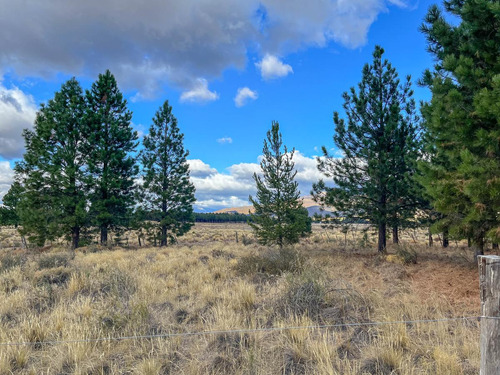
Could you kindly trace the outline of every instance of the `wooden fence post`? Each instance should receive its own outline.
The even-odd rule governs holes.
[[[480,346],[481,355],[480,366],[480,375],[490,375],[499,374],[500,368],[500,256],[478,256],[479,273],[480,281],[481,313]]]

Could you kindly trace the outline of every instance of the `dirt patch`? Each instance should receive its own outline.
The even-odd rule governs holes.
[[[420,261],[417,265],[413,265],[407,269],[412,289],[423,301],[437,297],[446,299],[449,303],[458,308],[462,308],[465,313],[478,313],[479,309],[479,277],[477,269],[472,268],[461,265],[426,260]]]

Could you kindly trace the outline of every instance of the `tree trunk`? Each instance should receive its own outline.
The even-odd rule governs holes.
[[[100,244],[104,246],[107,245],[108,239],[108,230],[107,226],[102,226],[101,225]]]
[[[72,235],[72,241],[71,250],[74,250],[79,247],[80,231],[80,227],[77,226],[72,228],[72,232],[71,237]]]
[[[392,233],[393,243],[395,244],[399,244],[399,230],[397,225],[396,225],[392,227]]]
[[[161,232],[160,247],[168,246],[167,245],[167,228],[164,224],[161,228]]]
[[[139,246],[140,248],[142,246],[141,242],[141,238],[142,237],[138,236],[138,240]]]
[[[445,228],[443,231],[443,245],[442,243],[443,248],[448,248],[449,246],[449,232],[448,228]]]
[[[429,247],[433,247],[433,239],[431,231],[429,229],[428,234],[428,245]]]
[[[379,222],[378,231],[378,252],[381,253],[385,253],[386,249],[386,223],[384,222],[380,223]]]
[[[475,238],[474,239],[472,245],[473,250],[474,248],[474,258],[477,262],[477,256],[482,255],[484,255],[484,238],[482,235],[481,237]]]
[[[499,248],[499,244],[497,243],[492,243],[492,249],[494,250],[498,250]]]

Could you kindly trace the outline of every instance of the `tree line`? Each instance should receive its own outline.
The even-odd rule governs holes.
[[[342,217],[366,219],[378,228],[378,251],[385,252],[387,227],[392,228],[394,242],[398,242],[398,229],[415,223],[416,218],[442,232],[445,246],[450,235],[460,239],[468,239],[476,254],[483,254],[487,241],[496,246],[500,238],[500,126],[500,10],[498,1],[484,0],[450,0],[443,3],[445,12],[459,20],[458,24],[448,21],[445,13],[436,5],[431,6],[419,30],[427,37],[428,49],[435,61],[434,67],[425,71],[418,84],[431,90],[432,100],[421,105],[421,119],[416,115],[410,76],[401,83],[395,70],[387,60],[382,59],[383,49],[377,46],[373,55],[373,63],[364,67],[360,84],[344,94],[344,118],[336,111],[333,117],[335,128],[334,142],[344,156],[336,159],[323,148],[323,157],[318,160],[319,170],[334,180],[334,187],[328,187],[321,180],[314,188],[315,199],[323,204],[335,207]]]
[[[246,223],[253,220],[250,215],[238,213],[202,213],[194,212],[194,218],[195,222],[208,223],[229,223],[227,222],[236,223]]]
[[[399,243],[399,229],[423,224],[443,233],[443,245],[447,247],[450,237],[467,240],[477,254],[483,254],[487,241],[497,248],[500,237],[500,11],[498,0],[449,0],[443,2],[445,12],[459,20],[458,24],[447,21],[446,14],[436,5],[431,6],[420,28],[428,43],[428,49],[435,61],[434,67],[425,71],[418,84],[431,90],[432,100],[421,104],[420,117],[417,113],[410,76],[401,81],[396,70],[388,60],[383,58],[384,50],[379,46],[375,47],[372,63],[364,66],[360,83],[343,94],[343,113],[335,110],[333,117],[335,128],[333,140],[342,157],[332,156],[324,146],[323,155],[317,159],[319,171],[333,183],[329,184],[322,180],[314,184],[312,194],[317,203],[336,209],[329,223],[367,222],[378,229],[378,252],[385,252],[389,228],[394,242]],[[249,198],[255,209],[253,227],[261,243],[294,243],[310,231],[298,197],[297,185],[293,181],[293,152],[281,151],[282,142],[278,124],[274,122],[264,144],[262,165],[263,177],[255,175],[258,196]]]
[[[16,163],[14,182],[3,200],[2,217],[4,223],[19,225],[19,232],[35,245],[42,246],[47,241],[66,236],[70,241],[73,250],[79,246],[82,233],[87,233],[92,227],[100,232],[100,244],[107,245],[109,230],[118,231],[131,228],[144,230],[162,246],[175,241],[176,237],[188,231],[193,224],[192,209],[195,188],[189,179],[189,168],[186,160],[188,153],[183,146],[183,135],[179,130],[177,122],[167,101],[158,109],[147,134],[143,138],[141,151],[137,153],[138,141],[137,132],[132,129],[131,122],[132,115],[111,71],[106,71],[85,93],[76,79],[68,80],[47,104],[42,104],[36,116],[33,130],[23,130],[26,151],[22,160]]]
[[[313,197],[320,205],[336,208],[330,222],[361,222],[370,224],[378,230],[378,252],[385,252],[387,245],[387,232],[392,233],[393,242],[399,242],[399,231],[410,226],[424,225],[443,234],[443,245],[447,246],[448,238],[467,239],[477,254],[482,254],[487,243],[497,244],[500,239],[500,70],[500,14],[497,0],[444,0],[444,12],[436,4],[430,8],[420,28],[427,39],[429,52],[435,60],[434,67],[425,71],[417,84],[431,89],[431,101],[422,103],[418,114],[410,76],[400,79],[396,70],[384,56],[384,48],[376,46],[372,62],[364,66],[360,83],[343,94],[343,110],[333,113],[335,129],[333,140],[342,157],[331,155],[325,146],[317,167],[325,178],[313,185]],[[106,244],[108,231],[129,227],[145,232],[162,246],[173,242],[193,225],[194,186],[189,180],[188,153],[183,146],[183,137],[168,101],[156,113],[148,135],[144,137],[142,150],[137,154],[137,135],[130,126],[131,115],[110,71],[104,74],[84,93],[75,79],[68,81],[47,105],[42,105],[37,115],[33,131],[25,130],[26,153],[23,160],[16,165],[16,179],[4,200],[0,220],[16,225],[22,224],[20,231],[38,244],[65,234],[71,240],[73,248],[77,247],[81,230],[98,227],[102,244]],[[311,232],[311,221],[302,205],[293,162],[294,148],[290,152],[283,143],[278,122],[273,122],[264,142],[261,174],[254,176],[257,192],[255,197],[249,197],[255,210],[250,223],[261,243],[282,246],[296,242]],[[446,13],[451,14],[456,22],[448,22]],[[197,215],[197,220],[207,220],[210,216]]]

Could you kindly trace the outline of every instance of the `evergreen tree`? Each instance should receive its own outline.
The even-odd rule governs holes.
[[[2,206],[0,206],[0,226],[13,226],[18,227],[20,223],[20,219],[18,213],[18,209],[21,196],[24,190],[22,186],[19,182],[15,180],[10,187],[8,192],[3,196],[2,201]]]
[[[499,218],[500,206],[500,111],[498,104],[500,100],[500,13],[498,0],[451,0],[444,2],[445,10],[453,15],[459,22],[448,23],[440,9],[435,5],[430,8],[421,29],[428,39],[428,49],[436,61],[433,71],[426,71],[420,82],[432,91],[432,100],[423,106],[422,113],[429,140],[427,162],[422,165],[424,176],[423,182],[436,210],[442,213],[450,228],[457,235],[470,238],[477,254],[482,254],[487,236],[496,243],[500,238]]]
[[[127,108],[127,103],[118,88],[115,78],[108,69],[104,74],[100,74],[98,79],[86,94],[86,102],[87,106],[86,121],[90,129],[89,142],[91,146],[88,161],[88,169],[90,173],[89,185],[91,189],[90,200],[90,212],[94,223],[100,230],[100,244],[107,244],[108,238],[108,230],[122,228],[127,225],[130,214],[130,210],[134,202],[133,196],[134,178],[139,171],[131,152],[135,151],[137,144],[137,134],[130,125],[132,114]]]
[[[415,173],[419,147],[415,110],[415,103],[412,96],[410,77],[401,85],[396,71],[387,60],[382,60],[384,50],[377,46],[373,54],[374,58],[373,64],[364,66],[357,92],[354,88],[344,94],[344,108],[347,120],[341,119],[338,112],[334,112],[335,134],[333,138],[337,147],[345,155],[341,158],[335,158],[323,147],[324,158],[318,158],[318,168],[327,177],[333,178],[336,187],[330,188],[322,181],[314,185],[313,196],[323,205],[335,207],[337,216],[351,222],[367,220],[378,228],[378,252],[384,252],[386,247],[386,234],[387,226],[392,226],[397,240],[397,229],[414,216],[414,211],[418,201],[418,190],[414,186],[413,177]]]
[[[16,164],[16,171],[19,181],[16,189],[22,185],[24,191],[18,205],[18,211],[23,226],[22,231],[27,234],[41,247],[46,240],[65,235],[71,238],[72,248],[78,247],[81,229],[86,223],[87,218],[85,192],[84,193],[85,168],[88,146],[86,140],[87,128],[83,120],[85,108],[83,92],[78,82],[73,78],[65,83],[55,95],[46,105],[42,105],[36,116],[34,130],[25,130],[23,133],[26,145],[26,150],[23,161]]]
[[[148,133],[144,138],[143,143],[144,148],[141,152],[140,158],[143,166],[143,186],[145,197],[143,202],[144,208],[152,217],[157,224],[154,229],[154,240],[159,239],[159,246],[165,246],[169,243],[175,242],[177,237],[187,232],[194,224],[193,210],[192,205],[195,200],[194,194],[195,189],[189,178],[189,166],[187,162],[188,151],[184,149],[183,142],[184,135],[179,130],[176,119],[172,113],[172,108],[167,100],[157,112]]]
[[[249,198],[256,212],[251,216],[252,220],[249,224],[254,230],[261,244],[277,244],[280,248],[284,245],[297,243],[301,237],[307,236],[311,231],[311,220],[308,216],[307,210],[303,207],[298,188],[298,183],[294,180],[296,173],[293,160],[294,149],[289,153],[287,149],[283,144],[278,122],[273,122],[271,130],[267,132],[267,141],[264,139],[263,156],[261,163],[262,177],[254,173],[257,190],[256,199],[251,196]]]

